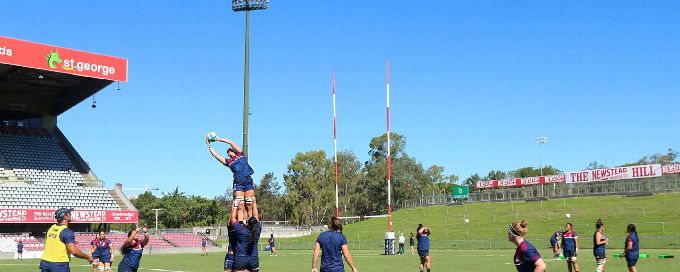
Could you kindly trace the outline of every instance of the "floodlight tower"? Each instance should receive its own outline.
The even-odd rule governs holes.
[[[269,6],[268,0],[232,0],[232,10],[235,12],[244,11],[246,12],[245,35],[245,44],[244,87],[244,96],[243,119],[243,153],[248,157],[248,128],[249,106],[249,12],[252,10],[263,10],[268,8]]]
[[[542,155],[542,144],[548,143],[547,142],[547,137],[537,137],[536,139],[536,143],[539,144],[539,151],[540,169],[540,175],[543,176],[543,172]]]

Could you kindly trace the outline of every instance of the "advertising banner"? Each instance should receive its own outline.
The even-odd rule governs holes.
[[[122,58],[108,56],[81,51],[9,38],[0,36],[0,63],[75,75],[102,79],[114,81],[127,81],[127,60]]]
[[[668,164],[670,165],[666,165],[662,166],[662,174],[680,174],[680,164]]]
[[[497,181],[493,180],[489,180],[487,181],[479,181],[476,183],[476,187],[477,189],[496,188],[498,187]]]
[[[545,182],[545,177],[541,176],[542,177],[533,177],[517,178],[515,179],[518,186],[524,186],[533,185],[544,184]]]
[[[643,165],[622,167],[601,169],[587,170],[572,172],[567,174],[567,183],[579,183],[601,181],[631,179],[655,177],[661,176],[661,164],[653,164],[651,165]]]
[[[75,210],[71,212],[72,223],[137,223],[138,221],[139,212],[135,210]],[[55,221],[54,215],[55,209],[0,209],[0,223],[54,223]]]
[[[467,185],[454,185],[453,192],[453,199],[467,199],[469,196],[469,189]]]
[[[498,187],[512,187],[517,185],[515,179],[502,179],[497,181]]]
[[[545,176],[545,184],[552,183],[566,183],[566,175],[564,174],[559,174],[555,175]]]

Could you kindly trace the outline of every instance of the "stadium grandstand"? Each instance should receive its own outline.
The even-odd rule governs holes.
[[[16,252],[16,243],[21,240],[28,252],[42,250],[44,233],[54,221],[54,210],[64,207],[76,209],[72,214],[73,222],[69,227],[78,232],[86,232],[101,228],[106,230],[109,223],[137,223],[138,212],[123,193],[120,183],[112,189],[107,189],[57,126],[59,115],[116,81],[127,81],[127,60],[48,45],[0,37],[0,47],[3,53],[0,57],[0,252]]]

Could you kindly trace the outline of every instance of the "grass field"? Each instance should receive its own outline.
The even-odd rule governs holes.
[[[434,250],[432,254],[432,271],[440,272],[449,271],[475,271],[484,272],[507,271],[515,271],[515,267],[511,264],[514,251],[506,250]],[[223,255],[222,253],[203,256],[196,254],[178,254],[168,255],[158,254],[144,255],[139,271],[156,271],[167,272],[180,271],[195,272],[222,271]],[[387,271],[391,272],[410,271],[418,271],[418,257],[409,255],[401,256],[383,256],[377,251],[355,251],[352,254],[359,271]],[[281,250],[277,257],[271,257],[265,252],[261,252],[260,263],[261,271],[292,272],[311,271],[311,250],[297,250],[285,251]],[[657,259],[656,254],[663,252],[678,255],[680,250],[643,250],[643,252],[654,254],[649,259],[641,259],[638,263],[638,271],[680,271],[678,259]],[[38,260],[5,260],[0,262],[0,272],[15,272],[38,271]],[[589,250],[580,256],[581,271],[595,271],[595,266],[594,260]],[[606,267],[608,271],[627,271],[624,260],[610,258]],[[548,271],[567,271],[565,261],[547,258]],[[84,260],[72,260],[72,272],[85,272],[92,271]],[[542,250],[543,255],[547,254],[548,250]]]
[[[539,202],[490,203],[472,204],[461,206],[437,206],[399,210],[394,213],[394,231],[409,234],[420,223],[430,226],[433,230],[432,241],[433,271],[515,271],[512,261],[514,246],[506,240],[507,224],[516,219],[529,219],[528,238],[541,252],[548,265],[548,271],[567,271],[565,261],[549,258],[552,252],[548,248],[548,238],[551,232],[562,228],[565,222],[572,222],[581,239],[581,253],[579,257],[582,271],[595,271],[595,263],[590,248],[592,244],[590,238],[594,231],[594,222],[601,217],[606,223],[605,234],[612,239],[607,250],[609,257],[606,271],[627,271],[624,261],[610,257],[621,250],[625,236],[625,226],[629,223],[637,224],[641,240],[641,252],[651,254],[650,258],[638,261],[638,271],[680,271],[680,263],[675,259],[657,259],[659,253],[669,253],[680,257],[680,215],[677,211],[677,206],[680,201],[680,193],[668,193],[645,197],[606,196],[562,199]],[[381,256],[382,240],[387,223],[385,218],[377,218],[345,226],[344,233],[348,239],[353,256],[360,271],[418,271],[418,258],[414,256]],[[278,239],[279,256],[271,257],[265,252],[261,252],[261,271],[310,271],[313,242],[317,235],[289,239]],[[172,255],[154,254],[144,256],[140,271],[197,271],[222,271],[224,253],[200,257],[196,254],[176,254]],[[0,262],[0,272],[38,271],[38,260],[6,260]],[[73,260],[73,271],[91,271],[83,260]],[[465,218],[471,219],[469,224],[463,224]],[[571,213],[571,218],[565,219],[565,213]]]
[[[621,247],[626,236],[626,224],[635,223],[642,240],[641,245],[647,248],[680,248],[680,216],[676,210],[680,201],[680,193],[664,193],[651,196],[632,197],[616,196],[604,196],[558,199],[539,202],[508,202],[469,204],[464,206],[435,206],[418,208],[402,209],[393,214],[393,224],[395,233],[403,232],[408,240],[408,233],[415,231],[418,223],[422,223],[432,228],[432,247],[438,249],[480,248],[504,249],[513,247],[506,240],[507,226],[516,219],[527,219],[529,223],[529,232],[527,236],[539,249],[548,248],[548,237],[555,231],[563,228],[565,222],[571,222],[581,238],[581,248],[588,248],[592,246],[588,237],[592,237],[595,221],[599,218],[603,219],[606,227],[605,233],[611,240],[610,247]],[[387,218],[375,218],[345,226],[344,233],[350,242],[357,248],[379,250],[387,227]],[[309,248],[317,235],[312,236],[278,240],[276,245],[282,248],[290,247],[294,249]],[[464,224],[465,217],[470,220],[470,224]],[[568,219],[564,216],[568,213],[572,216]]]

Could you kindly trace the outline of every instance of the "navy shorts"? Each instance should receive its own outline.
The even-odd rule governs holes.
[[[17,253],[22,254],[23,252],[23,250],[18,250]]]
[[[535,265],[530,263],[524,263],[520,265],[516,265],[516,268],[518,272],[533,272],[535,269]]]
[[[418,255],[422,258],[429,256],[429,250],[418,250]]]
[[[555,240],[550,240],[551,246],[552,248],[556,247],[557,243],[557,241]]]
[[[122,262],[118,264],[118,272],[137,272],[137,269],[139,268],[132,267]]]
[[[234,262],[234,268],[237,269],[246,269],[258,271],[259,269],[259,258],[256,256],[236,256]]]
[[[232,254],[227,254],[225,255],[224,268],[226,270],[230,270],[234,269],[234,255]]]
[[[254,190],[254,184],[253,180],[251,176],[248,176],[245,180],[241,180],[241,181],[234,180],[233,191],[245,192],[250,190]]]
[[[636,264],[638,260],[638,256],[635,256],[635,258],[630,258],[627,256],[626,255],[626,260],[628,268],[629,267],[636,266]]]
[[[576,255],[575,251],[569,250],[564,250],[563,253],[564,257],[567,258],[576,257]]]
[[[104,255],[98,255],[96,258],[94,254],[93,257],[94,259],[98,258],[100,263],[111,263],[111,256],[110,254],[106,254]]]
[[[40,265],[39,267],[41,272],[70,272],[70,267],[68,262],[49,262],[42,260],[41,259]]]
[[[344,267],[338,268],[327,268],[321,267],[319,271],[322,272],[345,272]]]
[[[593,250],[593,252],[595,259],[606,259],[606,255],[605,250]]]

